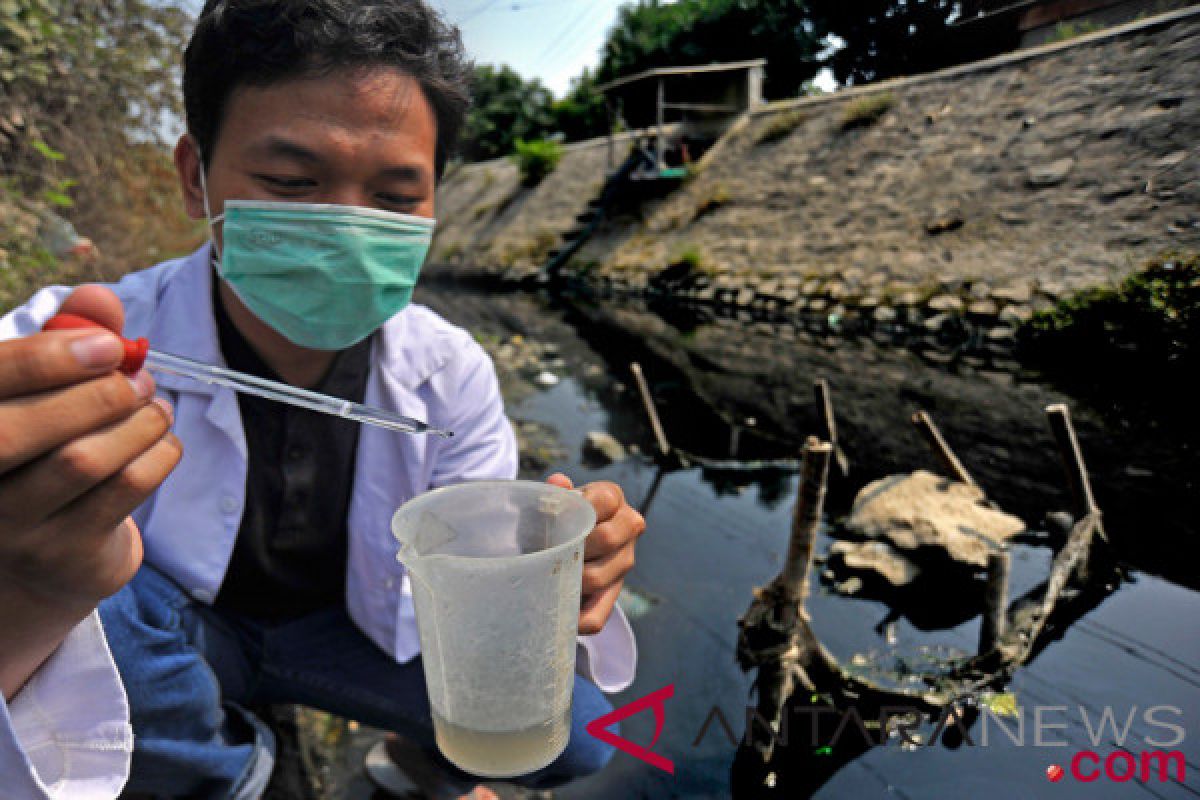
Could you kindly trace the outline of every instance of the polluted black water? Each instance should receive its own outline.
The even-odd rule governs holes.
[[[447,287],[423,290],[418,299],[481,335],[526,337],[551,343],[561,355],[554,373],[509,407],[513,419],[554,429],[563,455],[544,468],[564,470],[577,481],[616,480],[649,524],[622,602],[637,633],[641,659],[634,686],[611,699],[617,707],[671,686],[658,739],[653,714],[646,710],[621,722],[620,735],[671,761],[673,773],[621,752],[602,773],[555,792],[559,797],[950,797],[1200,797],[1200,577],[1194,567],[1196,458],[1190,434],[1114,418],[1098,404],[1065,395],[1002,352],[929,350],[885,337],[846,336],[824,328],[688,315],[632,304],[553,301],[528,294],[484,293]],[[796,458],[805,435],[817,431],[811,386],[818,376],[829,380],[850,472],[832,479],[826,508],[830,523],[817,545],[818,558],[834,540],[827,535],[863,484],[889,474],[938,466],[908,420],[913,410],[928,410],[990,498],[1030,527],[1012,546],[1011,598],[1039,588],[1060,539],[1043,524],[1045,514],[1071,504],[1043,410],[1050,402],[1070,404],[1119,570],[1087,597],[1045,647],[996,694],[980,698],[988,712],[950,732],[945,720],[924,720],[870,747],[871,722],[847,716],[794,715],[779,741],[787,768],[772,787],[752,770],[733,769],[753,699],[751,678],[734,661],[739,621],[754,593],[781,570],[797,486],[794,470],[746,470],[738,462]],[[902,595],[865,587],[850,597],[833,589],[840,577],[824,569],[807,605],[817,637],[848,669],[902,684],[977,649],[983,581],[925,581]],[[631,361],[641,362],[660,408],[667,436],[676,446],[732,468],[664,468],[648,457],[655,443],[628,371]],[[606,431],[636,449],[629,457],[605,466],[590,465],[580,454],[591,431]],[[543,465],[526,465],[529,478]]]

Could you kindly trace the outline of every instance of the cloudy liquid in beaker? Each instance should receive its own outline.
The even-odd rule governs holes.
[[[519,730],[495,732],[474,730],[450,723],[433,711],[433,718],[436,741],[442,754],[459,768],[479,776],[499,778],[524,775],[548,765],[563,752],[568,742],[570,731],[570,708],[564,714],[533,727]]]

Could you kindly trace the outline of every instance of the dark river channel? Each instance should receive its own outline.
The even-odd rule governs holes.
[[[566,456],[553,464],[579,481],[616,480],[649,521],[624,603],[639,636],[640,664],[636,683],[613,700],[617,707],[673,683],[663,730],[653,750],[674,762],[673,776],[620,752],[605,772],[555,794],[565,798],[699,797],[1100,798],[1200,798],[1200,578],[1196,566],[1198,460],[1195,431],[1122,418],[1094,398],[1070,397],[1002,351],[939,348],[926,343],[748,319],[622,300],[555,299],[530,293],[483,292],[459,287],[433,287],[418,292],[418,299],[481,335],[550,341],[562,354],[557,384],[533,388],[509,408],[513,419],[552,427]],[[832,386],[841,442],[852,466],[847,478],[833,478],[826,509],[830,524],[846,512],[857,490],[879,476],[938,466],[908,419],[919,408],[930,412],[971,473],[999,506],[1023,519],[1031,530],[1014,544],[1010,597],[1018,597],[1044,582],[1057,540],[1044,523],[1045,513],[1068,508],[1070,501],[1043,408],[1053,402],[1069,403],[1119,567],[1005,688],[1016,699],[1005,730],[976,721],[965,742],[937,736],[928,722],[913,741],[865,748],[856,727],[821,751],[795,744],[785,751],[792,773],[772,790],[733,773],[753,680],[734,661],[738,624],[756,588],[768,582],[781,568],[798,480],[794,470],[664,469],[647,456],[655,444],[629,374],[631,361],[642,363],[673,445],[711,459],[795,459],[805,436],[818,430],[811,385],[820,376]],[[983,580],[952,584],[929,579],[905,594],[838,594],[826,574],[807,603],[817,635],[842,664],[895,676],[976,651]],[[640,452],[603,468],[583,464],[581,446],[588,431],[606,431]],[[1155,748],[1182,752],[1186,778],[1161,781],[1157,772],[1122,781],[1125,770]],[[622,735],[648,747],[654,735],[654,715],[642,712],[622,724]],[[1056,764],[1067,772],[1058,782],[1046,774]],[[823,534],[818,555],[834,541]]]

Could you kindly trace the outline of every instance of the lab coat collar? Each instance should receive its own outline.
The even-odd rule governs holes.
[[[153,349],[208,364],[225,366],[218,342],[215,320],[211,308],[213,271],[210,260],[211,243],[207,243],[184,261],[162,284],[158,312],[154,315],[148,335]],[[232,390],[207,384],[187,377],[159,373],[155,375],[156,384],[164,390],[207,397],[208,405],[204,412],[205,419],[230,439],[244,458],[247,448],[236,394]]]

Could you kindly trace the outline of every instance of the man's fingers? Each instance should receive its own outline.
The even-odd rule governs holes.
[[[58,581],[55,591],[68,594],[77,589],[88,597],[99,587],[103,596],[110,594],[130,579],[141,557],[141,544],[134,525],[127,518],[161,483],[178,462],[182,451],[179,440],[168,433],[153,446],[121,470],[36,527],[12,532],[1,541],[9,576],[25,582],[30,591],[44,592],[47,575]]]
[[[619,595],[623,581],[619,581],[605,589],[584,598],[582,604],[578,633],[585,635],[592,635],[602,630],[610,615]]]
[[[569,490],[574,488],[573,481],[563,473],[555,473],[546,479],[547,483]]]
[[[178,463],[182,455],[182,445],[173,434],[168,434],[118,472],[79,498],[47,521],[42,527],[62,532],[81,531],[100,531],[105,535],[114,529],[156,490]],[[81,547],[86,550],[97,542],[80,542],[76,536],[62,536],[62,545],[68,547]]]
[[[598,522],[604,522],[610,519],[624,504],[624,494],[617,484],[605,481],[585,485],[582,490],[583,495],[590,501],[595,508]]]
[[[154,392],[153,379],[143,370],[134,381],[116,372],[72,386],[0,401],[0,474],[28,462],[65,443],[127,417],[149,402]]]
[[[641,514],[629,506],[622,506],[610,519],[597,525],[585,540],[585,560],[597,559],[617,551],[636,539],[645,529],[645,523]]]
[[[57,331],[37,334],[23,338],[0,342],[0,400],[25,396],[80,382],[117,369],[125,353],[121,341],[111,332],[96,329]]]
[[[582,591],[584,595],[590,595],[619,580],[634,567],[636,558],[635,553],[635,548],[632,543],[620,549],[605,556],[586,563],[583,570]]]
[[[0,520],[17,530],[33,527],[128,465],[163,438],[171,424],[171,409],[164,400],[156,400],[127,418],[62,445],[30,463],[12,471],[0,485]]]

